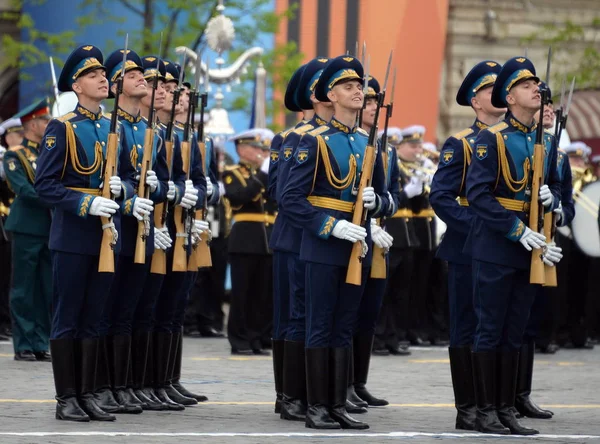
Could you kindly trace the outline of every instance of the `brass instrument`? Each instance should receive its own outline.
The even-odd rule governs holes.
[[[600,257],[600,231],[598,223],[600,196],[600,185],[591,168],[572,167],[573,181],[573,199],[575,203],[575,216],[571,224],[571,231],[574,241],[581,251],[591,257]]]
[[[582,208],[592,216],[596,218],[598,217],[599,205],[588,197],[582,191],[585,186],[598,180],[596,176],[594,175],[591,167],[586,168],[580,167],[571,167],[573,186],[573,198],[576,203],[580,204]]]

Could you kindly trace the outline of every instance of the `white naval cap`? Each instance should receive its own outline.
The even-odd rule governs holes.
[[[600,154],[595,155],[590,158],[591,163],[596,164],[600,163]]]
[[[274,137],[274,133],[270,130],[265,128],[253,128],[248,130],[241,132],[233,136],[228,139],[229,141],[233,141],[236,145],[241,144],[245,144],[262,148],[266,147],[268,148],[273,137]]]
[[[438,150],[436,145],[430,142],[424,142],[422,145],[423,149],[432,153],[438,153]]]
[[[578,156],[586,158],[590,155],[592,151],[590,147],[585,143],[580,141],[576,141],[565,147],[563,151],[570,155]]]
[[[400,128],[396,127],[388,127],[387,136],[387,142],[392,145],[399,145],[401,142],[403,138],[402,133]],[[383,130],[382,130],[378,132],[378,137],[381,138],[383,134]]]
[[[426,130],[424,126],[420,125],[413,125],[402,129],[401,133],[403,137],[403,142],[417,142],[422,141]]]
[[[10,118],[0,123],[0,136],[8,132],[17,131],[23,131],[23,129],[21,121],[19,118]]]

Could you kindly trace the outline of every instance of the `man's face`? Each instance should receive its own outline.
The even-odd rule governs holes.
[[[397,147],[397,153],[399,157],[403,160],[410,162],[415,162],[422,151],[422,144],[419,142],[406,142],[400,143]]]
[[[166,98],[166,92],[163,80],[158,80],[155,95],[154,104],[154,108],[158,110],[162,109],[164,107]],[[154,80],[152,78],[149,82],[149,93],[143,97],[141,102],[144,107],[149,108],[151,107],[152,93],[151,88],[153,84]]]
[[[511,89],[506,99],[508,104],[512,106],[514,105],[532,111],[540,108],[541,102],[541,96],[539,90],[538,83],[533,79],[529,79],[518,84]]]
[[[44,117],[40,117],[35,119],[31,122],[31,129],[34,134],[38,140],[42,139],[50,119]]]
[[[507,109],[505,108],[497,108],[492,105],[491,100],[493,86],[488,86],[478,91],[475,96],[471,99],[471,103],[473,107],[476,111],[481,111],[488,115],[491,115],[499,118],[506,113]]]
[[[585,160],[580,156],[576,156],[572,155],[574,156],[568,156],[570,166],[572,167],[581,168],[583,169],[587,167]]]
[[[374,123],[377,106],[377,99],[373,97],[366,98],[366,104],[364,109],[362,112],[362,120],[363,124],[369,127],[373,127]]]
[[[123,79],[123,94],[128,97],[140,99],[147,96],[149,92],[146,81],[143,76],[142,72],[138,70],[131,70],[126,72]],[[114,95],[116,92],[116,82],[111,88]]]
[[[16,146],[21,145],[23,138],[24,137],[22,133],[17,131],[12,131],[14,132],[9,132],[5,134],[5,138],[7,147],[10,148]]]
[[[89,98],[95,101],[100,101],[106,99],[108,96],[108,82],[105,70],[101,68],[102,69],[96,69],[78,77],[72,87],[75,93]]]
[[[189,108],[190,102],[190,89],[186,86],[182,86],[182,89],[180,97],[180,103],[182,104],[183,112],[187,113]]]
[[[333,104],[345,109],[359,111],[363,106],[363,99],[364,95],[361,83],[357,80],[352,80],[345,82],[336,84],[328,94],[329,99]]]
[[[166,98],[162,110],[170,113],[172,106],[173,102],[174,92],[177,88],[177,82],[167,82],[165,85]],[[180,99],[178,103],[175,108],[175,115],[180,114],[184,112],[181,99],[181,94]]]
[[[262,163],[264,156],[269,155],[267,150],[267,154],[263,154],[263,151],[261,147],[247,144],[238,144],[237,149],[238,154],[241,160],[245,162],[249,163],[258,168]]]

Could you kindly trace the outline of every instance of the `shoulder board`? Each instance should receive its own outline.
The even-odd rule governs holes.
[[[497,124],[492,126],[487,129],[490,133],[495,134],[507,128],[508,126],[509,125],[505,122],[501,122]]]
[[[323,125],[313,130],[306,133],[312,136],[317,136],[329,130],[331,128],[327,125]]]
[[[175,123],[174,126],[175,127],[182,130],[184,129],[184,126],[178,123]]]
[[[24,149],[25,147],[21,145],[17,145],[17,146],[10,147],[8,150],[8,152],[15,152]]]
[[[474,132],[475,131],[471,128],[467,128],[457,133],[452,136],[453,137],[459,140],[466,137]]]
[[[225,166],[225,171],[233,171],[240,168],[240,165],[236,164],[237,165],[231,165]]]
[[[368,137],[369,134],[362,128],[357,128],[357,132],[363,135]]]
[[[57,120],[58,120],[64,123],[64,122],[68,121],[73,118],[77,115],[75,112],[71,112],[57,118]]]
[[[293,131],[298,134],[302,135],[314,129],[314,126],[311,124],[306,124],[294,130]]]

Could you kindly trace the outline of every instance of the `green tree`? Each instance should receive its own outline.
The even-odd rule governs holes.
[[[600,88],[600,17],[595,17],[586,25],[580,25],[568,20],[563,24],[547,23],[538,31],[522,39],[524,44],[542,43],[547,46],[551,46],[553,50],[553,66],[568,67],[566,74],[569,79],[576,77],[576,89]],[[555,78],[554,89],[558,86],[559,79]]]

